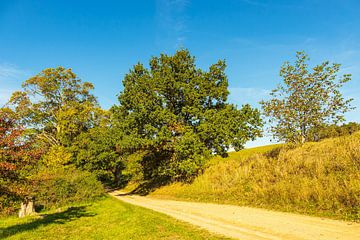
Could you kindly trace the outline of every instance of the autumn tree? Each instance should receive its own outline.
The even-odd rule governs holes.
[[[345,83],[351,80],[351,74],[345,74],[340,76],[339,72],[340,68],[340,64],[331,64],[326,61],[312,68],[308,66],[309,57],[303,52],[298,52],[296,56],[296,61],[292,66],[288,61],[281,67],[280,74],[283,80],[270,94],[272,98],[270,100],[261,102],[264,114],[268,118],[272,133],[278,140],[297,143],[303,143],[310,140],[309,136],[325,125],[344,121],[344,113],[352,109],[350,104],[353,99],[344,99],[340,90]]]
[[[23,127],[19,125],[17,121],[12,117],[11,110],[7,109],[0,109],[0,190],[1,194],[0,199],[0,212],[6,211],[10,212],[14,210],[14,205],[18,200],[25,202],[25,211],[27,205],[31,199],[32,195],[31,188],[32,190],[32,181],[28,178],[31,174],[33,165],[34,165],[41,155],[41,151],[34,147],[32,139],[26,135]],[[29,213],[33,210],[31,206],[27,211]]]
[[[73,156],[72,147],[78,136],[99,125],[102,120],[102,114],[103,110],[99,107],[96,99],[92,93],[93,85],[88,82],[84,82],[73,73],[71,69],[66,69],[62,67],[55,68],[47,68],[24,82],[22,86],[22,90],[13,93],[8,105],[13,111],[17,121],[26,129],[26,133],[34,139],[38,148],[44,150],[40,160],[34,167],[36,168],[34,172],[31,176],[32,181],[36,184],[37,198],[46,203],[52,204],[53,201],[48,201],[45,199],[52,199],[60,204],[65,201],[61,196],[68,195],[66,196],[76,195],[80,198],[88,197],[82,189],[82,185],[85,189],[91,184],[98,186],[96,180],[92,182],[93,177],[74,168],[74,160],[77,156]]]
[[[15,92],[10,99],[10,103],[14,108],[19,118],[26,127],[33,129],[39,138],[50,146],[67,146],[71,144],[72,140],[82,132],[87,130],[95,125],[97,120],[96,116],[99,109],[96,99],[91,92],[93,85],[88,82],[82,82],[71,69],[66,69],[61,66],[56,68],[48,68],[25,81],[22,86],[24,90]]]
[[[226,65],[224,61],[219,61],[215,64],[211,65],[208,71],[197,68],[195,64],[195,58],[186,50],[179,50],[172,56],[162,54],[158,57],[153,57],[150,61],[150,68],[146,68],[143,64],[139,63],[133,67],[123,80],[124,89],[119,96],[119,105],[113,107],[114,116],[119,120],[115,124],[124,135],[118,145],[120,153],[137,153],[141,150],[142,159],[139,164],[143,167],[144,179],[163,178],[168,179],[186,179],[199,173],[207,160],[213,154],[225,155],[231,146],[237,150],[242,149],[246,142],[260,136],[262,126],[259,111],[246,104],[239,109],[234,105],[227,103],[228,91],[228,82],[225,72]]]

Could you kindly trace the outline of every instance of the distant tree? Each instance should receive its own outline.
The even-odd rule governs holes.
[[[93,88],[92,84],[88,82],[82,82],[71,70],[61,67],[49,68],[44,70],[35,76],[30,78],[23,83],[23,91],[18,91],[13,94],[9,102],[14,108],[19,118],[26,127],[34,130],[38,137],[51,146],[66,145],[70,145],[73,139],[82,132],[87,130],[95,125],[97,120],[96,115],[99,108],[96,99],[90,92]]]
[[[287,62],[281,67],[280,75],[283,79],[283,83],[278,85],[270,94],[272,99],[261,102],[264,114],[269,120],[274,137],[280,140],[297,143],[303,143],[310,140],[309,135],[311,131],[318,129],[327,124],[336,123],[344,121],[344,113],[353,109],[350,104],[353,99],[344,99],[340,91],[343,84],[351,80],[351,74],[345,74],[339,77],[340,64],[331,64],[327,61],[310,69],[307,63],[309,59],[307,55],[303,52],[297,52],[296,59],[294,66]]]
[[[310,136],[309,140],[314,141],[319,141],[324,139],[329,138],[344,136],[350,135],[358,131],[360,131],[360,123],[350,122],[349,123],[343,124],[339,126],[340,125],[333,124],[329,125],[325,125],[319,128],[315,129],[311,129],[309,134]]]
[[[186,179],[197,174],[203,167],[207,158],[213,154],[225,155],[231,146],[237,150],[242,149],[246,142],[260,136],[262,124],[259,111],[245,104],[240,110],[235,106],[226,102],[228,94],[228,82],[224,71],[226,66],[224,61],[219,61],[215,64],[211,65],[208,71],[204,71],[196,67],[195,60],[187,50],[179,50],[172,56],[162,54],[158,57],[153,57],[150,61],[150,69],[145,68],[141,63],[137,64],[125,77],[123,81],[124,89],[119,96],[120,105],[113,108],[114,115],[118,120],[117,126],[123,133],[122,141],[118,143],[120,152],[140,153],[143,157],[140,162],[143,169],[145,179],[164,177],[174,179]]]
[[[12,116],[10,109],[0,109],[0,190],[1,194],[0,199],[0,212],[6,211],[6,208],[10,208],[9,212],[13,206],[12,204],[18,200],[25,202],[25,209],[33,194],[31,191],[32,187],[31,188],[32,182],[28,179],[32,172],[32,167],[41,156],[41,150],[34,148],[32,139],[27,136],[26,135],[23,127],[18,124],[16,120]],[[27,213],[31,213],[33,209],[31,206],[30,209],[27,209]]]

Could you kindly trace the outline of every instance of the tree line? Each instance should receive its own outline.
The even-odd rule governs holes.
[[[262,136],[264,125],[269,127],[275,138],[281,141],[299,144],[309,141],[317,141],[326,137],[335,136],[333,129],[341,128],[340,134],[349,134],[360,129],[358,124],[338,126],[344,120],[344,113],[352,109],[351,104],[352,99],[344,99],[340,91],[343,84],[351,80],[351,75],[347,74],[338,77],[340,65],[325,62],[312,68],[308,67],[308,56],[303,52],[299,52],[293,65],[286,61],[279,72],[283,82],[271,92],[271,100],[261,101],[262,111],[245,103],[240,107],[226,101],[229,94],[225,60],[220,60],[205,70],[196,67],[195,58],[188,50],[179,50],[173,55],[162,54],[151,58],[147,67],[140,63],[136,64],[123,78],[123,89],[118,96],[118,103],[113,105],[109,110],[102,109],[92,92],[94,87],[91,83],[82,81],[72,70],[61,67],[46,69],[22,83],[22,90],[13,93],[7,105],[0,109],[0,190],[3,195],[0,199],[3,203],[12,199],[30,199],[43,177],[59,170],[72,168],[92,173],[98,180],[114,186],[121,186],[130,180],[141,183],[147,188],[175,181],[190,181],[204,170],[207,160],[214,155],[226,156],[229,149],[241,150],[247,142]]]

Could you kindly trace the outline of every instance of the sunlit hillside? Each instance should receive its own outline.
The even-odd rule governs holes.
[[[150,194],[155,197],[180,199],[185,200],[224,203],[260,207],[288,211],[313,214],[338,218],[360,220],[360,131],[350,136],[328,139],[315,143],[307,143],[300,147],[294,148],[278,145],[274,145],[242,150],[236,153],[230,153],[229,157],[224,159],[218,158],[212,159],[210,165],[203,174],[198,177],[190,184],[177,183],[163,187]]]

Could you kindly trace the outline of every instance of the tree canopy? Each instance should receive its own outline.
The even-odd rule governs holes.
[[[74,138],[82,132],[92,127],[96,122],[96,112],[99,108],[95,96],[89,92],[93,89],[93,85],[88,82],[82,82],[71,69],[66,69],[61,66],[56,68],[48,68],[25,81],[22,86],[24,90],[14,92],[10,100],[10,104],[14,107],[19,119],[29,128],[34,129],[38,137],[51,146],[56,145],[69,145]]]
[[[116,125],[124,134],[119,145],[120,151],[127,152],[145,151],[141,164],[145,173],[145,178],[149,178],[162,176],[174,179],[180,179],[195,175],[201,170],[207,158],[213,154],[225,155],[231,146],[237,150],[242,149],[246,142],[260,136],[262,124],[259,111],[245,104],[240,110],[235,105],[227,103],[228,91],[228,83],[225,71],[226,65],[224,61],[220,61],[210,66],[208,71],[197,68],[195,64],[195,58],[186,50],[179,50],[172,56],[162,54],[158,57],[151,58],[148,69],[141,62],[133,67],[123,80],[124,89],[119,96],[119,105],[114,106],[112,110],[117,121]]]

